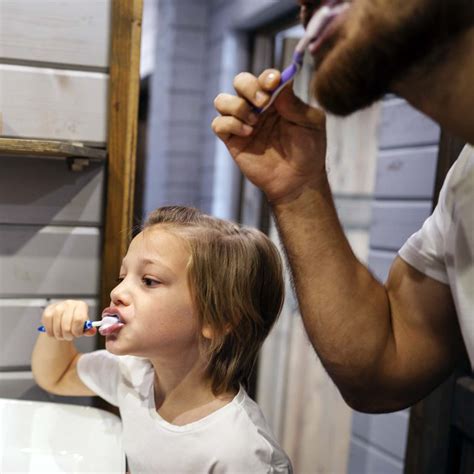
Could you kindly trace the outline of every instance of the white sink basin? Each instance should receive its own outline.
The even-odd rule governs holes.
[[[117,416],[96,408],[52,403],[4,399],[0,399],[0,470],[1,474],[12,473],[125,473],[125,458],[122,446],[121,423]]]

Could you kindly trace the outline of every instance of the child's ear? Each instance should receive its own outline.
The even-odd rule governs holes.
[[[215,331],[210,325],[206,324],[204,325],[203,326],[202,331],[201,331],[204,338],[209,339],[213,339],[215,335]],[[232,329],[230,324],[226,324],[224,330],[225,334],[228,334],[231,330]]]
[[[212,339],[214,335],[214,332],[212,328],[208,325],[204,325],[202,328],[202,334],[205,339]]]

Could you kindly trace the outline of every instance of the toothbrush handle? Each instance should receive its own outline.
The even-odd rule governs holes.
[[[279,83],[273,90],[269,91],[272,95],[270,100],[264,107],[258,108],[259,107],[254,108],[255,112],[262,113],[268,109],[272,105],[274,101],[278,96],[281,91],[286,85],[290,81],[295,77],[302,65],[303,61],[304,52],[302,53],[295,52],[293,55],[292,62],[288,67],[283,70],[281,74]]]
[[[92,322],[94,321],[87,320],[84,324],[84,332],[85,332],[91,328],[100,326],[100,322],[96,321]],[[37,328],[37,330],[40,332],[46,332],[46,330],[44,326],[42,325]]]

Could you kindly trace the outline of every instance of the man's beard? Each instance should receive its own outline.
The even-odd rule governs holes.
[[[446,50],[451,39],[474,24],[474,2],[470,0],[418,0],[416,10],[400,19],[388,18],[387,14],[383,15],[367,0],[356,17],[349,19],[349,22],[358,21],[357,28],[352,34],[346,23],[337,34],[321,47],[325,50],[329,50],[313,78],[311,89],[318,102],[328,111],[337,115],[347,115],[372,104],[390,90],[391,85],[404,77],[415,68],[421,70]],[[315,58],[317,67],[318,54]]]

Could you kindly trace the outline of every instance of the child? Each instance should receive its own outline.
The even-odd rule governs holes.
[[[40,334],[33,353],[32,368],[37,383],[50,392],[62,395],[98,395],[119,408],[123,425],[123,441],[131,473],[292,473],[290,461],[274,438],[258,406],[248,396],[243,387],[251,373],[258,351],[280,312],[284,292],[281,261],[276,248],[263,233],[203,214],[196,209],[181,207],[164,207],[152,212],[142,231],[133,240],[123,261],[117,286],[111,291],[111,305],[102,314],[116,314],[121,320],[112,334],[106,336],[106,350],[78,355],[71,340],[83,335],[83,323],[88,319],[86,303],[78,301],[66,301],[51,305],[45,309],[42,320],[48,336]],[[97,333],[94,327],[86,335]]]

